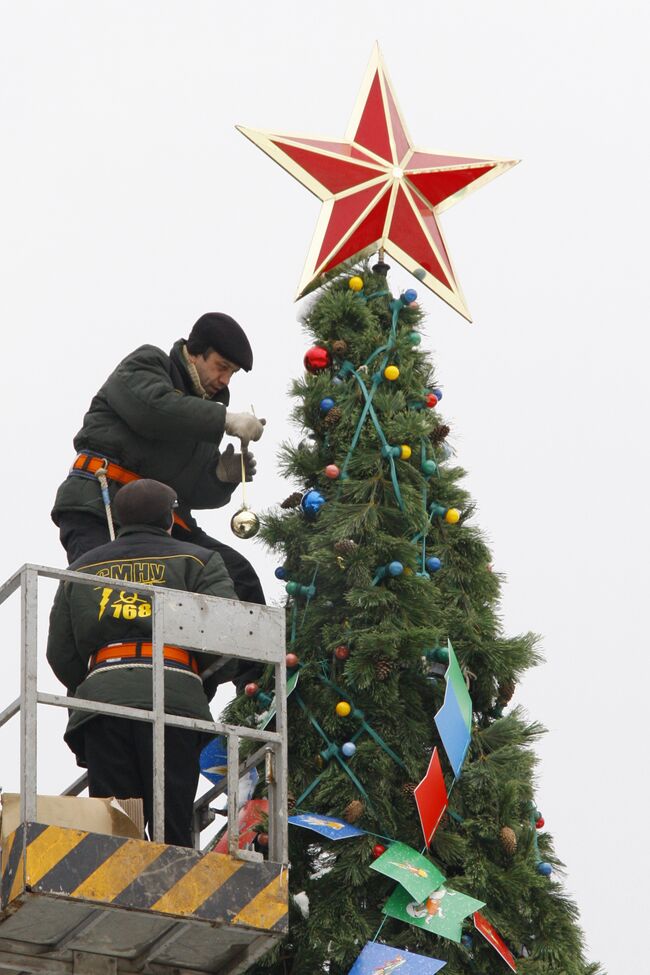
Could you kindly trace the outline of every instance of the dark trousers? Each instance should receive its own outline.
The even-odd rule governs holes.
[[[218,552],[221,556],[232,580],[237,596],[242,601],[265,604],[265,598],[259,578],[249,561],[237,551],[208,535],[197,526],[189,532],[174,524],[172,535],[180,540],[190,542]],[[66,511],[59,515],[60,540],[66,551],[69,565],[93,548],[107,543],[110,539],[106,521],[91,514],[74,511]]]
[[[142,798],[145,822],[150,839],[153,835],[153,783],[152,728],[150,723],[97,715],[83,725],[85,756],[88,769],[89,793],[90,797]],[[165,843],[192,848],[192,814],[199,776],[199,756],[206,739],[201,733],[172,727],[165,727]]]

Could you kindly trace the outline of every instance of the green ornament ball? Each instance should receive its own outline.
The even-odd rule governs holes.
[[[418,346],[421,342],[421,335],[417,332],[414,331],[407,334],[406,338],[409,343],[414,346]]]

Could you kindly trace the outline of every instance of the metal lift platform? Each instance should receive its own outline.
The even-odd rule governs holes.
[[[238,975],[283,937],[287,930],[286,692],[284,614],[277,609],[121,581],[115,585],[120,591],[135,590],[151,599],[153,614],[153,709],[147,712],[37,691],[37,601],[39,576],[96,586],[99,577],[27,564],[0,588],[0,604],[19,588],[21,593],[21,695],[0,713],[0,727],[18,713],[21,726],[20,822],[3,843],[0,881],[0,972],[64,975],[201,975]],[[153,842],[38,822],[37,811],[36,766],[36,720],[38,704],[76,708],[152,722],[153,727],[154,811],[156,830]],[[275,676],[276,731],[237,727],[169,715],[164,712],[164,643],[215,654],[214,670],[235,656],[274,665]],[[164,818],[164,724],[225,735],[228,757],[226,779],[194,803],[195,850],[161,843]],[[263,765],[268,795],[269,857],[238,847],[238,777],[255,765]],[[226,789],[228,796],[228,854],[200,849],[200,830],[210,821],[209,802]],[[240,741],[253,739],[260,746],[240,763]],[[78,795],[86,785],[84,775],[64,791],[63,795]]]

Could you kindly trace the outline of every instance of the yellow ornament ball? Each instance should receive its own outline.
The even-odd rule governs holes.
[[[364,288],[364,283],[362,278],[358,276],[354,276],[349,279],[348,285],[351,290],[355,292],[360,292]]]
[[[461,512],[456,508],[449,508],[444,517],[446,522],[450,524],[456,524],[459,520],[461,516]]]
[[[351,706],[348,702],[344,701],[339,701],[337,704],[335,709],[338,716],[341,717],[347,717],[351,712]]]
[[[400,458],[404,460],[408,460],[412,455],[412,450],[410,446],[406,444],[402,444],[400,448]]]
[[[384,373],[385,378],[390,381],[394,381],[398,379],[400,372],[399,368],[395,365],[390,365],[385,368]]]
[[[404,575],[407,576],[412,576],[413,574],[413,570],[409,567],[408,566],[404,568]]]

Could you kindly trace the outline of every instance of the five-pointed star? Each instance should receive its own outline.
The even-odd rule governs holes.
[[[380,249],[387,253],[471,322],[438,221],[439,213],[515,164],[517,160],[495,160],[422,151],[414,148],[385,69],[378,46],[375,46],[344,141],[266,133],[238,126],[239,130],[324,202],[296,297],[301,297],[320,284],[320,276],[348,260],[358,259]]]

